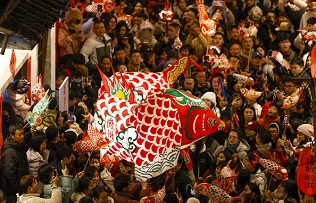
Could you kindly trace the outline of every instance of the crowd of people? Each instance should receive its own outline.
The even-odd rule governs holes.
[[[205,11],[216,24],[216,29],[213,34],[207,36],[201,31],[197,2],[190,0],[136,0],[132,1],[122,0],[115,2],[117,7],[113,8],[112,1],[108,1],[96,10],[90,9],[94,3],[89,0],[78,0],[74,7],[69,6],[62,12],[58,28],[59,65],[56,69],[56,97],[59,87],[66,77],[70,77],[69,102],[69,111],[60,112],[58,108],[58,100],[52,96],[46,111],[46,116],[36,130],[27,124],[28,113],[32,108],[24,97],[18,100],[4,100],[2,106],[3,146],[1,160],[1,179],[0,202],[36,202],[113,203],[164,202],[169,203],[218,202],[214,197],[201,195],[195,188],[197,183],[210,183],[218,186],[231,196],[241,196],[244,202],[285,202],[289,203],[304,202],[313,199],[298,188],[296,171],[301,153],[303,149],[312,146],[314,139],[312,91],[313,85],[311,67],[314,62],[311,58],[311,51],[314,45],[316,17],[316,2],[300,0],[259,1],[255,0],[204,0]],[[133,164],[123,160],[117,160],[105,166],[100,165],[100,150],[89,153],[74,152],[74,144],[81,139],[93,119],[101,81],[100,69],[109,78],[116,72],[159,72],[172,65],[183,57],[189,57],[203,68],[203,71],[192,65],[188,66],[190,74],[182,74],[173,87],[182,90],[202,99],[227,126],[229,131],[219,131],[197,141],[189,147],[191,163],[191,168],[180,154],[177,165],[159,176],[144,182],[136,181],[133,170]],[[257,160],[257,154],[260,158],[271,160],[286,170],[289,178],[280,180],[269,173]],[[19,81],[9,86],[14,93],[25,96],[28,89]],[[228,178],[223,178],[223,169],[233,169],[235,176]],[[173,9],[170,19],[161,14],[169,8]],[[53,91],[46,85],[45,90]],[[160,196],[162,189],[166,193]]]

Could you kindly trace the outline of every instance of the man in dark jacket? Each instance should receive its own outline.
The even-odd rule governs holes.
[[[23,127],[19,124],[12,124],[9,128],[10,135],[6,139],[4,143],[4,150],[2,156],[1,180],[1,185],[3,190],[7,197],[7,202],[16,202],[16,195],[19,191],[19,186],[20,178],[24,175],[28,174],[28,164],[24,147],[24,131]]]

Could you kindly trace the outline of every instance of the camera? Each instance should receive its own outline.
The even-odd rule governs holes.
[[[283,139],[279,139],[279,141],[281,145],[282,146],[287,147],[288,145],[288,141]]]

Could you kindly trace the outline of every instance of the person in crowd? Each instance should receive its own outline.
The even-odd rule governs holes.
[[[16,193],[20,192],[19,191],[19,184],[20,178],[28,173],[28,164],[24,147],[25,142],[24,137],[25,133],[22,125],[18,124],[12,124],[9,128],[9,135],[4,142],[4,148],[1,159],[2,160],[1,173],[1,186],[7,197],[6,200],[9,202],[16,202],[17,200]]]
[[[89,165],[91,166],[95,166],[98,170],[100,174],[100,182],[99,186],[102,185],[102,187],[106,189],[109,195],[114,189],[114,184],[113,186],[114,179],[109,171],[106,167],[102,167],[100,164],[100,152],[98,151],[93,151],[90,157]]]
[[[72,193],[72,185],[73,177],[70,175],[68,175],[69,171],[66,167],[62,171],[62,175],[59,175],[56,169],[51,165],[47,163],[42,165],[41,165],[38,170],[38,176],[39,180],[43,185],[44,183],[43,190],[43,196],[45,199],[49,199],[51,197],[54,186],[53,179],[56,178],[60,179],[60,181],[57,187],[61,190],[62,196],[62,202],[65,203],[70,203],[70,197]]]
[[[29,167],[29,171],[31,175],[37,179],[38,179],[38,168],[42,165],[46,163],[48,163],[48,159],[49,155],[48,151],[46,148],[46,140],[45,140],[43,135],[41,134],[37,134],[39,135],[33,135],[30,142],[30,147],[26,153],[27,158]]]
[[[111,40],[110,36],[106,34],[106,31],[104,23],[100,20],[95,20],[94,22],[93,31],[92,35],[85,42],[80,52],[80,53],[84,55],[85,59],[85,64],[88,68],[89,69],[89,73],[92,74],[95,70],[95,65],[101,62],[101,57],[107,55],[107,56],[111,56]]]
[[[301,58],[294,58],[291,64],[290,63],[291,70],[290,68],[291,74],[292,77],[293,75],[293,79],[300,78],[307,78],[305,79],[311,78],[311,77],[308,72],[306,72],[303,59]]]
[[[245,123],[245,132],[246,140],[250,147],[249,152],[253,151],[257,149],[256,144],[256,137],[258,130],[259,125],[258,124],[255,120],[253,120]]]
[[[144,53],[144,61],[145,69],[149,71],[150,72],[158,72],[163,71],[158,68],[160,67],[157,67],[156,63],[155,56],[154,52],[151,50],[149,50]]]
[[[21,192],[24,193],[20,196],[18,201],[21,202],[33,203],[40,202],[45,202],[49,203],[62,202],[62,195],[61,190],[57,187],[60,182],[60,180],[58,176],[53,176],[52,179],[52,193],[50,199],[45,199],[38,196],[40,195],[35,193],[39,190],[39,185],[36,179],[31,175],[26,175],[22,177],[21,176],[20,185]]]
[[[110,196],[113,198],[115,203],[127,203],[125,202],[134,203],[139,203],[139,199],[136,198],[132,196],[131,192],[130,177],[126,174],[121,174],[117,176],[114,181],[114,187],[115,189]],[[138,194],[140,198],[147,196],[149,196],[149,192],[147,189],[147,183],[142,183],[141,185],[141,189]]]
[[[163,36],[156,44],[153,50],[157,55],[161,55],[163,49],[171,50],[175,48],[173,46],[175,38],[178,36],[180,29],[180,25],[176,23],[170,23],[172,24],[168,25],[168,30],[166,36]]]
[[[112,39],[113,41],[113,37],[114,39],[116,32],[115,34],[115,29],[117,24],[117,20],[116,16],[107,14],[104,15],[103,13],[104,18],[104,22],[106,31],[106,34],[110,36]],[[102,16],[101,17],[102,19]]]
[[[128,27],[128,24],[124,21],[119,21],[115,29],[116,31],[116,35],[118,38],[118,43],[116,47],[115,48],[119,46],[123,47],[125,52],[127,56],[129,56],[131,51],[134,50],[134,43],[133,36],[129,33],[130,31]]]
[[[129,72],[139,72],[144,70],[143,64],[143,60],[141,56],[141,53],[137,50],[135,50],[131,52],[130,60],[128,65],[127,67]]]
[[[47,148],[49,151],[49,155],[48,162],[50,162],[56,158],[57,154],[57,150],[60,143],[60,134],[58,130],[58,128],[54,127],[48,127],[45,132],[47,141],[46,146],[47,144]]]
[[[217,148],[213,155],[216,159],[219,156],[220,152],[224,151],[227,148],[235,148],[238,154],[238,157],[242,160],[244,160],[246,157],[248,150],[249,152],[250,147],[246,140],[242,138],[242,132],[238,129],[232,129],[229,133],[227,140],[226,139],[225,144]]]
[[[273,104],[269,107],[268,112],[265,116],[265,117],[262,118],[258,121],[259,125],[263,126],[265,129],[269,129],[268,128],[270,124],[271,123],[276,122],[280,122],[280,118],[279,107]]]
[[[69,8],[67,12],[66,13],[65,18],[60,22],[60,26],[58,32],[59,57],[60,58],[67,54],[76,54],[80,53],[80,51],[85,40],[85,35],[82,30],[83,16],[81,11],[77,8]]]
[[[75,191],[71,196],[71,200],[75,203],[79,203],[80,199],[85,196],[92,196],[93,194],[93,192],[97,186],[99,182],[100,176],[97,168],[93,166],[90,166],[85,169],[83,177],[79,179],[78,185],[76,187]]]
[[[193,49],[195,54],[198,58],[202,58],[202,57],[204,54],[206,49],[211,42],[212,39],[210,37],[206,37],[201,33],[199,23],[198,21],[194,21],[190,27],[188,36],[186,40],[186,44],[191,45]]]
[[[258,120],[256,118],[256,113],[254,107],[250,105],[246,105],[244,109],[243,115],[244,123],[246,124],[251,121],[256,120],[254,121]]]
[[[127,53],[124,48],[124,47],[119,45],[115,47],[114,51],[113,62],[113,66],[116,71],[118,67],[118,65],[124,64],[122,65],[128,66],[130,59],[128,57],[131,53],[134,49],[129,52],[130,54],[127,54]]]
[[[245,202],[252,202],[252,201],[256,202],[260,202],[260,191],[258,185],[257,185],[254,183],[249,182],[249,183],[245,185],[241,194],[241,196],[243,196],[245,200]]]
[[[196,82],[196,86],[195,84],[197,91],[199,91],[202,95],[205,94],[207,92],[209,92],[210,84],[210,82],[207,82],[207,75],[206,71],[198,71],[195,75]]]
[[[217,102],[215,93],[213,92],[206,92],[201,98],[213,111],[216,115],[218,117],[220,117],[220,111],[217,106]]]
[[[157,42],[157,41],[153,35],[154,31],[153,29],[154,29],[153,25],[148,21],[143,21],[140,26],[140,30],[138,31],[136,36],[134,37],[135,45],[135,49],[140,43],[145,44],[146,44],[152,49],[153,49]]]
[[[59,147],[57,152],[57,156],[51,163],[51,165],[55,167],[59,175],[63,175],[62,171],[66,169],[66,167],[69,171],[69,174],[72,175],[76,175],[76,172],[72,166],[75,159],[75,157],[72,149],[67,146],[63,146]]]
[[[94,202],[99,203],[114,203],[114,199],[108,195],[107,190],[106,192],[105,188],[101,187],[96,187],[93,193],[93,198]]]

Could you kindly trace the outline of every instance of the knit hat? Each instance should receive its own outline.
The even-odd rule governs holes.
[[[276,31],[289,31],[290,30],[290,26],[289,22],[282,22],[279,27],[275,28]]]
[[[216,97],[215,93],[211,92],[207,92],[201,97],[202,101],[204,99],[209,100],[216,106],[217,105],[216,98]]]
[[[185,202],[190,203],[200,203],[200,202],[197,198],[193,197],[191,197]]]
[[[298,131],[302,133],[308,137],[314,136],[314,126],[313,126],[309,124],[303,124],[301,125],[297,128],[297,132]]]
[[[231,114],[229,108],[225,109],[221,114],[220,119],[225,119],[230,120],[231,118]]]
[[[253,120],[254,121],[250,121],[247,123],[246,124],[245,128],[251,130],[257,130],[259,125],[258,122],[257,122]]]
[[[269,128],[277,128],[278,132],[278,136],[279,135],[281,130],[279,124],[274,122],[272,123],[270,123]]]
[[[140,26],[140,30],[148,29],[152,29],[150,30],[153,31],[153,26],[150,22],[146,20],[147,21],[142,21],[142,22]]]
[[[178,52],[174,50],[169,50],[167,53],[167,60],[171,59],[169,58],[174,58],[178,59]]]

